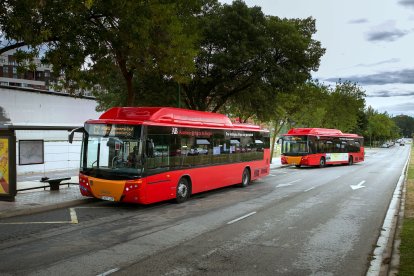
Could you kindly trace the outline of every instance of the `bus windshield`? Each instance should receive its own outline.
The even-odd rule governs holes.
[[[81,172],[89,176],[103,178],[111,180],[116,180],[135,179],[141,177],[143,169],[143,148],[141,136],[141,126],[129,125],[101,124],[85,124],[85,132],[82,145]]]
[[[286,155],[287,156],[298,156],[305,155],[309,153],[308,146],[308,137],[306,136],[284,136],[282,140],[283,140],[282,147],[282,154]]]

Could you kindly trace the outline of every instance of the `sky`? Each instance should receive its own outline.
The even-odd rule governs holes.
[[[367,94],[366,105],[371,107],[380,112],[386,112],[392,116],[404,114],[414,117],[414,0],[348,0],[344,1],[334,0],[244,0],[248,6],[260,6],[264,14],[276,16],[283,18],[302,18],[313,17],[316,21],[317,32],[313,37],[322,43],[322,47],[326,48],[326,53],[321,59],[319,70],[312,73],[312,77],[328,85],[334,85],[339,80],[356,82]],[[231,4],[233,0],[221,0],[220,3]]]

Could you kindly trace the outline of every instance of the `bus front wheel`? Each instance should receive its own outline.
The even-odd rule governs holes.
[[[242,187],[247,187],[250,183],[251,179],[250,170],[247,168],[245,168],[242,175],[242,181],[240,185]]]
[[[326,163],[326,162],[324,157],[321,157],[319,167],[321,168],[325,167]]]
[[[190,185],[188,179],[187,179],[184,177],[179,180],[176,190],[176,202],[178,203],[182,203],[186,201],[189,197],[190,195]]]

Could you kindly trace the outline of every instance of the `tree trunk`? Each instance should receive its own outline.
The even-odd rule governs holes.
[[[278,125],[278,120],[275,120],[274,128],[275,130],[274,134],[272,138],[271,146],[271,150],[270,163],[272,163],[274,147],[276,142],[276,137],[279,133],[281,129],[285,124],[285,123],[284,119],[282,124]]]
[[[125,78],[127,89],[127,101],[126,105],[129,106],[134,106],[135,104],[135,94],[133,89],[132,80],[132,74],[128,74],[127,76],[124,76]]]
[[[132,81],[134,72],[133,73],[133,69],[128,70],[127,66],[126,61],[119,52],[116,52],[116,60],[123,76],[124,78],[127,89],[127,99],[126,106],[135,106],[135,93],[134,93]]]

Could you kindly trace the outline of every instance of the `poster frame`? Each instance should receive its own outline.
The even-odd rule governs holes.
[[[16,187],[16,138],[14,130],[0,130],[0,139],[4,139],[8,140],[8,155],[7,159],[8,173],[8,193],[0,193],[0,201],[14,201],[17,192]]]

